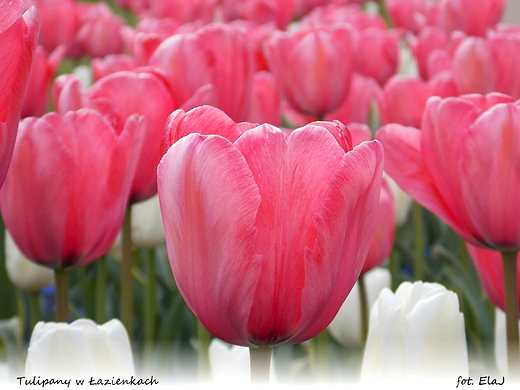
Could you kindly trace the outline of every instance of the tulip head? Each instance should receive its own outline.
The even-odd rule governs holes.
[[[382,175],[382,149],[377,141],[366,142],[351,150],[341,135],[344,127],[340,122],[324,124],[316,122],[287,134],[274,126],[262,125],[248,129],[233,142],[221,136],[191,134],[180,139],[169,148],[158,167],[158,191],[170,262],[177,285],[189,307],[212,334],[229,343],[247,346],[299,343],[318,334],[330,323],[360,274],[374,227]]]
[[[135,169],[138,150],[142,142],[139,129],[142,123],[139,117],[131,116],[119,133],[96,111],[89,109],[68,112],[62,116],[55,113],[49,113],[40,118],[31,117],[23,120],[20,127],[11,165],[3,187],[0,191],[0,204],[6,227],[22,253],[30,259],[43,265],[55,268],[83,265],[95,260],[106,253],[114,241],[120,228],[128,200],[131,182]]]
[[[455,230],[465,241],[494,250],[507,251],[520,249],[520,219],[510,217],[520,214],[520,178],[517,174],[520,151],[520,104],[507,95],[494,93],[487,95],[467,95],[443,99],[433,96],[427,102],[420,129],[394,124],[388,124],[378,131],[377,137],[385,147],[385,170],[407,194],[438,216]],[[491,185],[488,178],[493,178]]]
[[[342,27],[330,28],[332,29],[319,28],[290,32],[275,31],[265,43],[265,53],[270,71],[273,73],[282,94],[287,100],[291,106],[301,113],[322,116],[338,108],[348,94],[353,70],[353,40],[351,31]]]

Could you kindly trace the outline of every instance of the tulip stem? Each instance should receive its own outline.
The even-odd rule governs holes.
[[[35,325],[39,322],[40,318],[40,297],[39,293],[35,292],[37,293],[30,293],[29,299],[30,301],[30,325],[29,332],[33,333],[32,332],[32,329],[33,331]]]
[[[385,2],[383,1],[377,1],[376,4],[377,4],[379,13],[385,22],[387,26],[389,29],[393,27],[393,24],[390,16]]]
[[[202,324],[200,321],[197,321],[197,336],[199,343],[198,359],[199,367],[199,377],[203,382],[209,375],[210,370],[209,363],[209,354],[210,334]]]
[[[368,324],[369,312],[367,292],[365,280],[365,274],[361,274],[358,280],[360,303],[361,325],[361,330],[362,344],[363,346],[367,338],[368,330]]]
[[[413,210],[414,230],[415,234],[414,237],[415,241],[414,243],[415,263],[415,267],[414,276],[416,281],[420,281],[424,279],[424,263],[423,259],[424,253],[424,228],[423,213],[422,206],[418,203],[414,201]]]
[[[517,274],[517,251],[511,252],[502,252],[502,256],[504,279],[505,302],[506,324],[507,344],[508,370],[509,376],[515,381],[520,380],[520,346],[519,327],[518,323],[519,315],[518,305],[519,305],[518,297]]]
[[[310,353],[311,357],[311,362],[313,367],[315,379],[317,381],[323,381],[326,377],[326,373],[328,362],[328,334],[326,329],[319,334],[310,340],[310,345],[311,349]]]
[[[145,356],[148,361],[150,361],[152,356],[154,340],[154,333],[156,321],[155,292],[156,285],[155,284],[155,260],[154,251],[150,249],[146,251],[145,257],[146,275],[144,302],[144,329],[145,351]]]
[[[251,347],[249,348],[250,358],[250,366],[251,384],[268,384],[270,377],[270,367],[272,352],[272,347],[268,346],[261,346],[256,348]]]
[[[68,323],[69,317],[69,302],[68,279],[68,271],[64,268],[54,268],[56,291],[55,299],[56,317],[56,321]]]
[[[106,257],[102,257],[96,261],[96,322],[99,324],[103,324],[106,320],[105,312],[106,308],[105,302],[106,292],[107,271],[106,266]]]
[[[133,332],[132,319],[133,321],[133,281],[132,274],[133,262],[132,253],[131,216],[131,205],[128,205],[124,216],[122,230],[122,259],[121,282],[121,320],[127,331],[130,340],[132,340]]]

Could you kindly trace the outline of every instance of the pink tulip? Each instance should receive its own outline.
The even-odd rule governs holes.
[[[228,22],[239,19],[257,22],[260,24],[274,23],[279,29],[284,30],[292,20],[294,16],[296,8],[296,0],[251,0],[247,1],[237,0],[222,0],[222,15],[224,22]]]
[[[216,9],[218,2],[217,0],[147,0],[143,8],[138,12],[141,18],[147,17],[166,18],[171,18],[175,20],[180,24],[183,24],[199,20],[206,24],[210,23],[214,20]]]
[[[223,112],[215,107],[206,105],[198,107],[186,112],[180,109],[172,112],[168,118],[165,128],[165,135],[161,146],[163,155],[176,141],[194,132],[204,135],[219,135],[228,139],[233,143],[246,130],[254,126],[247,123],[236,123]]]
[[[382,89],[376,81],[372,78],[361,75],[354,72],[352,79],[349,93],[338,108],[325,116],[325,120],[332,120],[336,119],[344,123],[368,123],[373,109],[380,109],[382,102]]]
[[[314,8],[309,14],[304,16],[298,24],[297,28],[302,29],[306,29],[336,25],[347,24],[358,31],[370,28],[378,28],[382,30],[386,30],[386,24],[384,20],[379,14],[367,13],[357,4],[352,4],[344,5],[333,3]]]
[[[520,249],[520,219],[513,217],[520,214],[520,178],[517,173],[520,154],[520,104],[508,96],[499,94],[469,95],[443,99],[434,96],[428,100],[420,130],[395,124],[388,125],[379,130],[377,137],[385,147],[385,170],[405,192],[448,224],[466,241],[472,244],[500,251]]]
[[[57,102],[55,106],[63,113],[68,110],[75,110],[81,107],[93,108],[102,114],[117,128],[121,128],[129,117],[135,114],[143,116],[145,122],[141,128],[144,140],[140,150],[137,165],[130,192],[130,202],[134,203],[148,198],[156,194],[156,168],[159,161],[162,156],[161,147],[167,117],[175,108],[170,92],[164,80],[157,74],[150,71],[136,71],[132,72],[116,72],[99,80],[84,92],[79,89],[77,82],[69,80],[63,83],[57,82],[61,91],[55,93]],[[76,104],[67,106],[64,102]]]
[[[517,99],[520,98],[520,75],[516,65],[520,60],[520,34],[504,32],[496,32],[485,38],[477,37],[468,37],[461,41],[454,54],[452,73],[461,94],[475,93],[484,94],[492,92],[500,92],[511,96]]]
[[[90,64],[92,75],[93,80],[95,81],[99,80],[104,77],[116,72],[123,71],[131,71],[135,70],[138,66],[134,58],[126,54],[112,54],[106,56],[102,58],[93,58]]]
[[[413,54],[418,66],[421,78],[428,81],[433,75],[442,70],[451,69],[451,61],[457,46],[467,35],[459,31],[449,34],[437,26],[429,26],[422,29],[417,36],[409,35],[408,42],[412,50]]]
[[[506,4],[506,0],[479,0],[477,7],[474,0],[439,0],[438,4],[439,8],[439,25],[447,32],[459,30],[474,36],[485,36],[488,29],[495,27],[497,23],[501,21]]]
[[[483,287],[487,295],[493,304],[500,309],[505,310],[505,301],[504,284],[503,265],[501,253],[497,251],[474,246],[467,243],[467,247],[477,271]],[[517,276],[517,283],[520,284],[520,261],[517,256],[518,271]]]
[[[339,27],[330,29],[320,28],[305,30],[300,30],[292,33],[279,31],[275,31],[265,44],[265,52],[269,67],[276,79],[282,94],[293,107],[301,113],[322,116],[338,108],[348,93],[352,76],[353,66],[353,40],[350,31],[346,28]]]
[[[80,19],[80,27],[76,35],[76,39],[77,43],[85,54],[91,57],[103,57],[109,54],[122,54],[124,47],[124,42],[121,34],[121,30],[125,23],[121,17],[113,13],[108,5],[103,3],[78,3],[78,12]]]
[[[371,238],[369,250],[362,270],[363,274],[384,263],[388,258],[393,247],[396,225],[394,197],[387,179],[383,176],[380,195],[376,224],[374,231]],[[372,139],[372,133],[370,129],[367,125],[359,123],[349,123],[348,128],[352,136],[352,145],[356,146],[364,142]]]
[[[120,229],[127,202],[132,176],[136,163],[136,151],[134,145],[140,145],[138,128],[141,124],[136,117],[130,118],[119,133],[99,114],[89,109],[84,109],[61,116],[55,113],[49,113],[40,118],[32,117],[24,119],[21,123],[11,164],[4,185],[0,191],[0,204],[6,227],[22,253],[31,260],[50,267],[59,268],[84,265],[95,260],[107,252],[115,240]]]
[[[272,74],[267,71],[258,71],[253,74],[253,78],[251,96],[251,100],[248,114],[247,115],[247,121],[254,123],[268,123],[278,127],[281,121],[281,99],[279,90]]]
[[[60,46],[51,53],[47,53],[43,46],[38,45],[33,56],[29,78],[21,113],[22,118],[29,116],[41,116],[48,111],[48,97],[50,85],[55,73],[57,70],[65,53],[65,46]]]
[[[382,87],[397,72],[399,60],[400,42],[400,35],[393,30],[389,30],[373,27],[356,32],[355,37],[355,54],[354,68],[358,73],[374,78]],[[369,46],[371,50],[366,50]]]
[[[218,107],[235,120],[243,120],[248,110],[249,98],[253,68],[251,54],[244,34],[232,26],[223,24],[209,24],[192,33],[181,33],[173,35],[162,42],[154,52],[150,59],[150,65],[156,67],[164,73],[169,84],[177,107],[187,110],[202,105],[208,104]]]
[[[33,56],[37,43],[39,24],[36,11],[33,7],[24,13],[24,2],[20,0],[0,3],[0,128],[0,187],[3,182],[9,166],[15,142],[24,96],[26,90]]]
[[[381,119],[382,124],[395,123],[420,128],[424,110],[427,101],[433,94],[432,88],[427,83],[420,79],[411,76],[395,75],[386,83],[383,89],[382,96]]]
[[[251,21],[238,19],[228,23],[233,27],[242,32],[245,36],[249,49],[252,54],[254,66],[253,65],[255,71],[264,70],[268,69],[267,61],[263,49],[264,43],[276,29],[276,26],[272,23],[261,24]]]
[[[172,145],[158,166],[158,191],[170,262],[177,285],[189,307],[213,335],[227,342],[244,346],[289,344],[301,342],[321,333],[332,320],[359,276],[368,248],[370,236],[373,230],[381,181],[383,150],[377,141],[367,142],[353,149],[348,148],[348,130],[338,122],[322,122],[307,125],[288,134],[273,126],[263,125],[249,129],[233,142],[216,135],[189,134]],[[204,126],[211,125],[208,117]],[[199,126],[194,121],[193,131]]]
[[[389,257],[393,247],[396,225],[394,199],[393,194],[387,181],[383,179],[381,188],[376,226],[372,235],[369,250],[361,273],[365,273],[383,264]]]
[[[173,19],[169,18],[157,19],[159,18],[146,18],[139,21],[136,27],[125,26],[121,28],[121,34],[127,48],[135,62],[139,66],[143,66],[148,65],[150,57],[161,42],[170,36],[176,33],[180,24]]]
[[[67,49],[66,55],[72,57],[79,57],[83,54],[76,42],[76,35],[80,27],[79,16],[77,10],[77,4],[75,0],[25,0],[29,4],[34,4],[38,12],[41,23],[39,38],[39,43],[50,53],[59,46],[64,45]]]
[[[428,0],[385,0],[385,4],[387,8],[391,21],[394,27],[403,29],[411,32],[415,34],[419,33],[424,27],[438,24],[439,5],[435,2]]]

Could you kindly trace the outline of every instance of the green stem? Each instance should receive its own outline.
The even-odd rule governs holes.
[[[255,348],[249,347],[250,359],[250,368],[251,384],[268,384],[270,379],[270,367],[272,352],[272,347],[268,346],[263,346]]]
[[[56,289],[56,298],[55,302],[56,312],[56,322],[68,322],[69,318],[69,302],[68,279],[68,271],[64,268],[57,268],[54,269]]]
[[[414,202],[413,207],[414,235],[414,239],[415,267],[414,276],[416,281],[420,281],[424,279],[424,261],[423,257],[425,248],[424,245],[424,225],[422,207],[418,202]]]
[[[366,285],[365,280],[365,274],[361,274],[358,280],[358,284],[360,301],[361,326],[362,347],[364,345],[367,338],[368,332],[369,308]]]
[[[327,330],[325,330],[310,340],[311,351],[310,352],[311,357],[311,361],[313,368],[315,379],[318,381],[323,381],[326,377],[326,373],[328,362],[328,337]]]
[[[130,340],[132,340],[133,332],[132,319],[133,321],[133,281],[132,274],[133,262],[132,253],[131,218],[131,205],[128,205],[124,217],[122,231],[122,260],[121,283],[121,320],[127,331]]]
[[[30,330],[31,334],[33,329],[35,325],[40,321],[40,297],[39,293],[30,293],[29,299],[30,301],[30,319],[31,319],[29,332]]]
[[[390,17],[385,1],[377,1],[377,2],[379,13],[384,20],[386,24],[389,29],[393,27],[393,24]]]
[[[26,330],[27,316],[27,312],[25,306],[24,298],[23,293],[19,290],[21,289],[16,289],[16,299],[17,309],[18,315],[20,319],[20,334],[24,336],[25,338]],[[29,331],[29,335],[31,333],[30,329]]]
[[[153,342],[154,337],[155,315],[156,310],[155,307],[155,261],[154,254],[153,250],[149,250],[145,259],[145,262],[147,270],[145,290],[144,323],[144,329],[145,341]]]
[[[106,319],[106,286],[107,280],[106,257],[102,257],[96,261],[96,321],[99,325],[105,323]]]
[[[393,290],[394,292],[398,285],[398,279],[399,281],[398,275],[400,266],[398,257],[395,248],[394,247],[391,252],[389,257],[388,266],[391,276],[391,282],[392,292]]]
[[[155,259],[154,252],[152,249],[146,251],[145,259],[146,275],[145,283],[144,304],[144,355],[146,362],[145,362],[147,366],[151,366],[151,362],[155,335],[154,335],[156,320],[156,301],[155,290],[156,286],[155,271]]]
[[[200,378],[202,381],[206,380],[209,376],[210,371],[209,360],[209,347],[211,338],[209,333],[199,320],[197,322],[197,336],[199,343],[198,359]]]
[[[507,345],[508,367],[508,371],[510,378],[517,382],[520,378],[520,351],[519,322],[517,274],[518,270],[517,263],[517,258],[518,250],[511,252],[502,252],[502,258],[504,278],[505,303],[506,323]]]

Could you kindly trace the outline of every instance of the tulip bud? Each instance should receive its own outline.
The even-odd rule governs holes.
[[[426,378],[430,380],[448,380],[468,374],[468,358],[463,315],[459,310],[458,296],[438,283],[404,282],[397,289],[395,293],[386,288],[381,292],[370,313],[369,330],[362,363],[361,375],[362,381],[375,380],[402,379],[408,377]]]
[[[357,282],[354,287],[343,304],[338,313],[328,328],[334,339],[344,346],[362,347],[361,322],[361,311],[359,291],[359,285]],[[390,288],[391,284],[391,275],[388,269],[379,267],[373,269],[365,274],[365,281],[367,292],[367,299],[369,309],[373,305],[383,288]]]
[[[16,287],[22,290],[35,293],[45,287],[54,283],[54,274],[52,268],[42,266],[28,259],[20,251],[6,230],[5,241],[6,269],[10,280]]]
[[[102,325],[98,325],[89,319],[79,319],[71,323],[39,322],[34,328],[29,345],[25,368],[25,377],[41,376],[47,378],[71,378],[94,377],[99,378],[128,377],[134,374],[132,352],[127,332],[119,320],[113,319]]]

